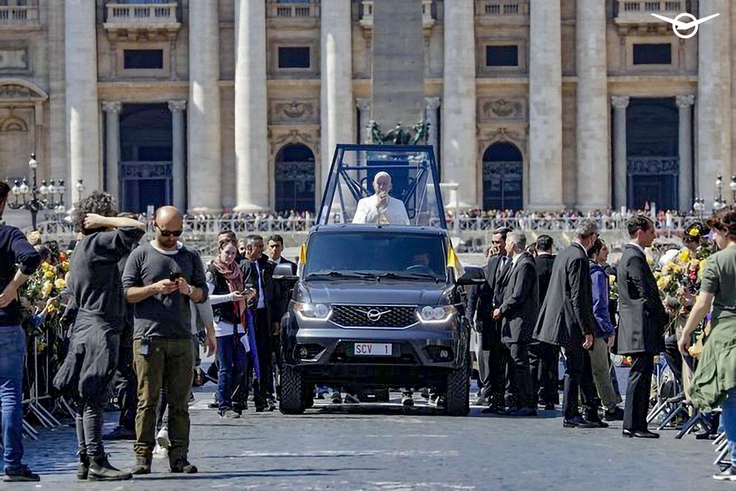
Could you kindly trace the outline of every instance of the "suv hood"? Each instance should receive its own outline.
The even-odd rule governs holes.
[[[445,284],[435,284],[431,282],[416,282],[383,280],[379,282],[372,281],[338,282],[311,282],[307,284],[302,284],[300,294],[304,293],[311,303],[325,303],[375,305],[444,305],[449,304],[449,297],[452,287]]]

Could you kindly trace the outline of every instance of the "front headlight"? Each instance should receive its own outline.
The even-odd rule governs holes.
[[[294,302],[294,311],[301,319],[315,319],[324,320],[329,318],[331,314],[331,310],[329,306],[325,304],[315,304],[298,302]]]
[[[417,308],[417,315],[420,321],[424,323],[438,323],[445,322],[451,318],[457,311],[455,307],[451,305],[447,306],[425,306]]]

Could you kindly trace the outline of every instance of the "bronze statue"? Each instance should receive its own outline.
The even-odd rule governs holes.
[[[400,121],[393,129],[388,131],[385,135],[381,132],[380,127],[376,121],[370,120],[368,127],[371,137],[372,143],[383,144],[406,145],[427,144],[429,136],[429,123],[422,121],[418,122],[410,131],[403,128]]]

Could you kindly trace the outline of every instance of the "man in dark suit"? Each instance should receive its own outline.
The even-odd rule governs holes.
[[[508,375],[511,391],[515,393],[518,407],[510,407],[506,414],[513,416],[536,416],[536,396],[533,392],[533,387],[529,363],[528,347],[536,322],[538,310],[537,273],[533,257],[526,250],[526,237],[522,231],[513,231],[507,235],[506,252],[512,260],[510,268],[501,280],[502,294],[502,304],[494,310],[493,316],[494,320],[500,320],[502,325],[501,334],[506,356],[509,363]]]
[[[648,431],[646,420],[654,362],[654,356],[663,350],[663,333],[668,317],[662,303],[656,281],[648,264],[644,250],[651,245],[655,237],[654,223],[647,216],[639,215],[632,218],[626,223],[631,242],[626,245],[619,263],[617,275],[617,283],[619,294],[619,318],[618,331],[613,352],[633,357],[630,370],[624,412],[623,437],[658,438],[659,434]]]
[[[589,357],[585,351],[592,347],[594,340],[593,332],[594,320],[592,309],[592,287],[587,254],[587,250],[598,236],[597,224],[591,220],[582,220],[577,228],[575,241],[558,255],[554,263],[548,291],[541,308],[534,334],[536,340],[563,347],[567,358],[563,404],[564,417],[563,426],[589,428],[608,426],[598,418],[596,400]],[[581,415],[578,406],[578,398],[581,392],[587,409],[586,418]]]
[[[258,392],[254,394],[257,413],[266,409],[273,411],[276,405],[272,365],[271,328],[269,302],[269,293],[272,289],[272,278],[273,266],[269,261],[267,256],[263,255],[264,247],[263,237],[253,234],[245,238],[246,247],[245,249],[246,255],[242,265],[245,286],[253,288],[257,292],[251,308],[254,314],[256,349],[260,370],[261,379]]]
[[[476,354],[478,359],[481,396],[478,401],[479,405],[490,405],[481,412],[492,413],[498,413],[504,410],[504,370],[500,323],[492,318],[493,309],[500,305],[502,300],[501,290],[498,284],[510,262],[505,250],[505,243],[509,230],[505,228],[500,228],[495,230],[491,240],[492,244],[489,250],[489,259],[485,269],[486,282],[470,289],[467,299],[466,315],[473,325],[480,338],[481,347]]]
[[[554,410],[559,401],[558,386],[559,347],[553,345],[532,340],[529,346],[529,354],[533,385],[533,393],[544,406],[544,410]],[[556,257],[553,253],[553,238],[544,234],[537,237],[536,243],[537,255],[535,261],[538,283],[538,306],[542,305],[546,296],[551,276],[553,265]]]

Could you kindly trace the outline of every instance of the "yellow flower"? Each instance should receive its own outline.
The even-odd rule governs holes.
[[[670,278],[667,276],[663,276],[657,280],[657,285],[660,290],[664,290],[668,287],[670,282]]]
[[[668,275],[672,268],[672,263],[670,262],[669,262],[663,266],[661,271],[663,275]]]
[[[66,286],[66,282],[64,279],[60,278],[59,278],[55,280],[54,285],[56,288],[60,290],[65,288]]]
[[[654,274],[655,279],[659,279],[663,277],[663,273],[659,271],[654,271],[653,276]]]
[[[45,281],[42,288],[42,294],[45,296],[49,296],[53,289],[53,284],[49,281]]]
[[[48,311],[46,312],[50,314],[56,311],[56,307],[55,304],[51,303],[52,304],[49,304],[46,310]]]
[[[684,249],[678,254],[678,258],[683,262],[686,262],[690,260],[690,252],[688,249]]]
[[[616,284],[616,276],[614,275],[609,275],[609,284],[612,286]]]
[[[698,228],[696,227],[692,227],[688,232],[688,233],[690,236],[695,237],[699,236],[700,232]]]
[[[52,271],[45,271],[43,277],[46,279],[52,279],[54,276],[54,272]]]
[[[681,268],[679,265],[672,263],[672,271],[675,273],[679,273],[681,272]]]
[[[689,267],[689,269],[694,270],[699,268],[700,266],[700,261],[696,259],[692,259],[690,262]]]
[[[705,268],[706,264],[706,259],[702,259],[704,260],[701,260],[699,266],[701,270]]]

